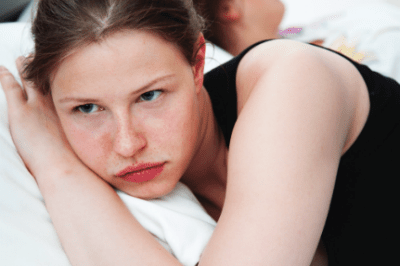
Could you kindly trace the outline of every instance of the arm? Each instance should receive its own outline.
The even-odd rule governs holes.
[[[150,233],[146,231],[132,215],[112,188],[80,162],[75,156],[71,156],[69,160],[65,157],[59,168],[44,172],[40,172],[34,176],[39,176],[38,184],[46,203],[46,207],[72,265],[182,265],[160,245]],[[156,251],[159,256],[153,256]]]
[[[14,142],[28,169],[35,177],[58,235],[71,263],[77,265],[180,265],[178,261],[170,254],[137,222],[111,187],[83,164],[74,153],[65,139],[54,111],[50,97],[44,97],[35,91],[30,84],[24,83],[27,99],[21,87],[9,72],[0,70],[0,81],[7,97],[10,128]]]
[[[237,79],[239,116],[233,132],[229,150],[227,192],[223,211],[215,231],[200,261],[200,265],[310,265],[324,226],[334,186],[338,164],[350,130],[355,109],[354,104],[357,93],[343,84],[342,78],[335,69],[321,60],[317,50],[297,43],[278,41],[261,44],[246,55],[239,66]],[[345,67],[348,67],[347,61],[343,60]]]
[[[254,83],[248,83],[248,88],[254,88],[254,92],[242,94],[243,102],[252,103],[238,107],[241,113],[231,141],[228,193],[222,216],[212,240],[203,255],[200,265],[266,265],[284,263],[282,259],[291,258],[289,265],[302,265],[291,261],[311,262],[311,257],[316,248],[326,213],[338,160],[340,148],[330,146],[343,144],[343,134],[337,130],[338,122],[347,124],[339,118],[324,126],[328,136],[317,135],[301,140],[295,132],[289,131],[301,126],[303,135],[310,134],[306,129],[321,121],[316,117],[309,121],[308,127],[303,128],[303,123],[292,123],[289,114],[298,115],[296,119],[309,115],[305,110],[287,114],[285,119],[276,120],[270,115],[260,117],[258,111],[281,112],[288,107],[273,104],[276,91],[281,91],[284,99],[284,89],[300,89],[298,78],[302,78],[304,73],[300,73],[284,84],[279,81],[279,67],[294,67],[291,60],[284,60],[270,69],[250,62],[253,67],[246,70],[247,55],[243,60],[243,71],[239,69],[239,76],[246,75]],[[0,79],[7,96],[11,126],[14,131],[13,137],[16,144],[23,145],[18,140],[18,123],[23,130],[29,128],[30,135],[43,138],[28,143],[38,144],[33,148],[38,154],[51,153],[41,165],[47,165],[46,169],[29,164],[29,154],[20,154],[36,178],[57,231],[71,262],[75,265],[178,265],[180,264],[156,242],[149,233],[145,231],[129,213],[111,188],[82,164],[72,151],[51,134],[44,135],[42,129],[43,120],[36,117],[43,113],[52,113],[48,110],[38,110],[37,105],[45,99],[35,93],[34,89],[25,84],[29,101],[24,100],[20,87],[9,73],[2,73]],[[303,143],[319,136],[318,144],[326,148],[323,158],[316,165],[311,160],[321,154]],[[328,86],[332,80],[328,70],[308,61],[308,67],[316,67],[322,76],[314,86]],[[319,119],[334,119],[337,112],[329,115],[321,114]],[[324,144],[332,135],[331,128],[336,129],[333,143]],[[285,144],[286,138],[290,139],[293,135],[283,136],[283,133],[296,135],[289,146]],[[257,99],[266,96],[272,104],[267,105]],[[42,147],[59,147],[50,151],[42,150]],[[20,146],[18,150],[23,153],[30,150]],[[256,156],[248,158],[239,154],[251,154]],[[263,87],[281,89],[264,91]],[[296,217],[297,224],[293,225],[292,217]],[[292,106],[295,102],[287,101],[286,105]],[[262,123],[251,116],[264,119]],[[294,162],[289,169],[286,162]],[[328,98],[337,95],[319,95]],[[333,112],[337,109],[327,105]],[[304,214],[304,209],[313,211]],[[309,159],[303,161],[303,154]],[[59,132],[54,128],[49,132]],[[274,137],[277,141],[269,142]],[[284,127],[283,132],[277,129]],[[275,123],[274,127],[268,126]]]

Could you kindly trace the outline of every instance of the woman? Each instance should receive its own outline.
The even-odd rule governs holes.
[[[288,40],[277,40],[258,44],[223,66],[209,73],[203,78],[205,48],[201,20],[188,0],[155,1],[143,0],[108,1],[74,0],[41,0],[33,27],[35,39],[35,53],[29,62],[19,61],[24,90],[19,86],[6,69],[1,70],[0,79],[9,104],[10,127],[15,144],[26,165],[36,179],[55,227],[67,254],[74,265],[179,265],[178,261],[161,247],[132,217],[111,186],[137,197],[148,199],[166,195],[180,180],[191,188],[206,209],[219,223],[198,265],[325,265],[355,265],[385,264],[395,259],[396,253],[387,236],[398,237],[396,229],[399,218],[393,211],[397,205],[396,188],[391,184],[399,155],[400,142],[397,136],[400,111],[400,88],[398,84],[346,58],[328,50]]]

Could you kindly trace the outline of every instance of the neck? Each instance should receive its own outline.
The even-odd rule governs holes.
[[[214,115],[210,98],[206,90],[203,88],[202,96],[201,98],[203,109],[201,112],[202,116],[201,123],[201,137],[197,147],[197,151],[188,168],[181,180],[184,183],[192,190],[194,194],[211,204],[221,209],[222,207],[225,194],[227,173],[227,150],[222,132],[217,123]]]

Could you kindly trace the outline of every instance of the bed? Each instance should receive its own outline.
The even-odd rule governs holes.
[[[8,128],[6,101],[2,90],[0,88],[0,259],[2,265],[53,265],[66,266],[70,264],[63,250],[45,207],[43,199],[33,178],[26,169],[13,144]],[[325,0],[282,0],[286,5],[287,12],[281,26],[282,30],[292,27],[302,28],[299,34],[284,37],[307,41],[313,38],[320,38],[325,30],[326,42],[333,42],[344,35],[345,40],[363,51],[372,50],[370,60],[363,61],[385,74],[400,80],[400,59],[399,54],[400,48],[400,13],[399,9],[394,9],[385,5],[386,1],[372,0],[339,0],[335,1]],[[180,183],[173,192],[162,198],[150,201],[145,201],[131,197],[119,191],[118,194],[132,213],[159,242],[185,265],[195,265],[215,226],[215,221],[207,214],[187,187]],[[18,23],[0,23],[0,64],[9,68],[16,77],[17,73],[14,61],[19,55],[27,55],[32,49],[33,45],[29,31],[29,24],[33,6],[32,2],[21,15]],[[378,21],[381,28],[374,28],[374,32],[363,30],[364,38],[358,37],[357,43],[348,36],[361,29],[349,30],[350,26],[346,20],[335,20],[339,14],[345,14],[344,17],[357,14],[357,9],[365,7],[367,2],[383,7],[377,11],[381,15],[387,13],[385,20]],[[207,51],[206,72],[233,57],[216,46],[208,44]],[[378,14],[367,10],[360,17]],[[396,4],[400,5],[400,0],[391,0]],[[327,27],[336,28],[337,30],[327,29]],[[307,27],[312,30],[306,32]],[[341,26],[342,33],[338,33]]]

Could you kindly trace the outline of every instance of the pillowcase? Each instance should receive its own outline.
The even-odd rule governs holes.
[[[214,68],[232,59],[234,57],[233,56],[221,48],[214,44],[206,42],[205,66],[204,73],[208,72]]]
[[[3,90],[0,87],[0,256],[2,265],[39,265],[51,265],[66,266],[70,264],[64,252],[45,206],[44,201],[34,179],[27,170],[14,145],[9,130],[7,115],[7,104]],[[177,187],[169,194],[161,198],[147,201],[132,197],[120,191],[116,191],[120,197],[137,220],[170,252],[184,265],[191,266],[196,264],[213,231],[216,223],[205,211],[192,193],[185,185],[178,183]],[[34,46],[30,32],[30,24],[22,23],[1,23],[0,28],[0,64],[8,68],[19,81],[15,60],[19,55],[28,55]]]

